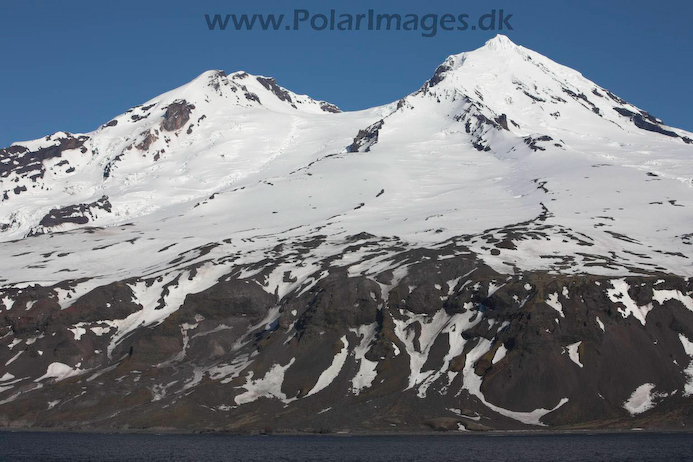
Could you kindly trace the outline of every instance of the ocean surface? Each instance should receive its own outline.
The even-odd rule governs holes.
[[[578,435],[507,435],[403,436],[250,436],[194,435],[91,434],[63,433],[0,432],[0,460],[19,461],[259,461],[480,461],[488,462],[505,461],[693,461],[693,434],[663,434],[645,433]]]

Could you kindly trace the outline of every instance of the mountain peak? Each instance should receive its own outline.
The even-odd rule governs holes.
[[[334,106],[291,92],[269,76],[208,70],[191,82],[128,110],[90,133],[62,132],[0,150],[0,425],[111,431],[133,425],[153,432],[162,424],[179,431],[215,430],[237,433],[298,433],[308,429],[349,429],[354,432],[417,432],[426,426],[434,430],[519,430],[543,426],[620,428],[693,425],[693,282],[691,216],[693,205],[693,134],[674,129],[568,68],[499,35],[479,50],[449,56],[420,90],[386,106],[339,114]],[[396,427],[387,408],[398,399]]]
[[[189,82],[153,99],[148,103],[169,104],[175,101],[182,100],[201,107],[211,104],[223,107],[260,107],[281,112],[287,111],[292,112],[297,111],[317,113],[326,112],[334,113],[341,112],[337,106],[327,102],[313,99],[307,95],[297,94],[277,84],[275,78],[258,75],[254,75],[242,70],[227,74],[224,70],[213,69],[203,72]]]
[[[505,50],[516,49],[517,45],[513,42],[506,36],[502,34],[498,34],[493,38],[487,41],[484,46],[485,48],[493,50]]]

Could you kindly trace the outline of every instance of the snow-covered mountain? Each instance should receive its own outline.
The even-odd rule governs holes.
[[[290,92],[268,77],[213,71],[130,110],[87,134],[60,133],[0,149],[0,422],[13,426],[172,427],[245,431],[272,426],[286,430],[326,429],[377,430],[516,428],[525,425],[634,425],[672,426],[689,423],[693,346],[693,267],[689,252],[693,231],[693,136],[634,106],[568,68],[498,35],[479,49],[448,57],[419,90],[391,104],[358,112],[342,112],[334,105]]]

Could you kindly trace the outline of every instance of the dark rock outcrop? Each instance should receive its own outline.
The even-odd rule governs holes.
[[[40,220],[39,226],[46,228],[52,228],[63,224],[70,223],[82,225],[88,223],[94,216],[94,210],[102,210],[109,213],[112,211],[112,206],[106,195],[97,200],[88,204],[79,204],[63,207],[59,209],[53,209]]]
[[[372,146],[378,142],[379,131],[384,126],[384,120],[381,119],[377,122],[366,128],[367,129],[360,130],[354,139],[351,145],[346,148],[347,152],[358,152],[363,150],[363,152],[369,152]]]
[[[235,269],[207,289],[187,295],[179,308],[152,324],[144,314],[164,308],[164,304],[142,305],[138,294],[160,283],[162,300],[183,281],[181,276],[166,283],[153,279],[119,281],[74,297],[63,310],[56,297],[87,281],[75,281],[51,288],[37,286],[0,292],[0,360],[9,374],[0,409],[8,425],[104,429],[167,426],[185,430],[211,428],[233,432],[256,432],[270,426],[276,431],[346,428],[361,431],[479,431],[530,428],[514,415],[547,409],[538,422],[560,428],[645,426],[652,429],[693,424],[693,402],[683,392],[691,381],[686,371],[692,360],[682,346],[682,338],[693,339],[693,313],[686,304],[693,290],[693,281],[669,275],[649,275],[614,278],[599,276],[571,276],[532,272],[510,275],[495,272],[454,241],[436,250],[398,248],[397,242],[365,234],[345,238],[345,254],[370,248],[392,252],[389,269],[367,276],[327,264],[302,283],[287,273],[282,282],[297,285],[281,296],[263,282],[278,266],[268,261]],[[652,408],[633,417],[623,405],[643,383],[654,387]],[[297,243],[295,249],[315,247],[323,241]],[[468,385],[475,378],[481,383],[477,391]],[[195,266],[184,272],[194,278]],[[48,369],[56,376],[42,378]]]
[[[83,146],[90,138],[84,135],[76,137],[69,133],[65,133],[64,135],[52,140],[57,142],[55,144],[31,151],[26,147],[19,145],[14,145],[0,150],[0,159],[10,159],[6,162],[0,162],[0,178],[7,178],[11,173],[19,177],[25,177],[29,178],[33,181],[44,177],[46,171],[43,162],[50,159],[61,157],[63,152],[70,150],[80,149],[81,153],[86,153],[87,149]],[[52,137],[47,137],[47,141],[50,141]]]
[[[272,78],[257,77],[257,81],[261,84],[268,90],[276,96],[279,100],[284,101],[290,104],[293,104],[290,94],[284,89],[277,85],[275,80]]]
[[[176,100],[168,106],[164,115],[164,119],[161,124],[162,131],[163,130],[171,132],[181,129],[189,121],[191,112],[195,109],[195,106],[184,100]]]
[[[637,113],[621,107],[614,107],[614,110],[624,117],[628,117],[638,129],[649,131],[667,136],[676,138],[680,137],[677,133],[663,128],[661,120],[644,111]]]

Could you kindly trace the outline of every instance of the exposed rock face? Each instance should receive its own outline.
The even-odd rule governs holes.
[[[526,137],[524,140],[528,147],[534,151],[545,151],[545,148],[538,144],[538,142],[548,142],[554,139],[549,136],[544,135],[536,138],[532,138],[531,136]]]
[[[383,127],[385,121],[381,120],[363,130],[360,130],[354,139],[352,144],[347,147],[347,152],[357,152],[361,151],[365,152],[369,152],[372,146],[378,142],[378,137],[380,129]]]
[[[634,125],[640,129],[657,133],[667,136],[676,138],[680,137],[677,133],[663,128],[661,120],[658,119],[648,113],[643,111],[639,113],[636,113],[627,109],[618,107],[614,107],[615,111],[624,116],[630,118]]]
[[[179,100],[168,106],[164,115],[164,119],[162,122],[161,126],[163,130],[171,132],[181,129],[190,119],[190,115],[195,106],[183,100]]]
[[[447,62],[442,64],[437,67],[432,78],[428,81],[429,87],[434,87],[444,79],[445,73],[451,69],[451,66]]]
[[[147,151],[154,142],[157,141],[158,137],[156,134],[151,132],[149,129],[144,135],[144,140],[135,147],[142,151]],[[167,122],[165,120],[164,124]],[[183,122],[183,126],[184,124],[186,122]]]
[[[46,170],[44,162],[53,159],[60,158],[65,151],[78,150],[82,155],[88,151],[84,146],[89,137],[82,135],[76,137],[69,133],[60,132],[53,135],[47,136],[44,141],[45,146],[31,150],[25,146],[15,145],[0,150],[0,178],[28,179],[33,183],[44,177]],[[26,186],[19,186],[14,189],[14,194],[18,195],[28,190]],[[4,190],[5,199],[9,190]],[[63,164],[69,164],[66,160]]]
[[[73,292],[85,280],[59,287],[37,287],[1,293],[0,362],[9,364],[2,384],[6,389],[0,411],[8,425],[114,428],[167,426],[185,429],[205,428],[238,432],[262,431],[269,425],[276,431],[331,431],[343,429],[366,431],[443,431],[582,426],[610,427],[691,425],[692,415],[689,339],[693,339],[693,282],[673,276],[657,275],[625,278],[565,276],[536,273],[508,276],[496,273],[454,242],[434,252],[428,249],[397,250],[397,244],[380,244],[380,252],[391,252],[392,269],[365,276],[326,261],[313,280],[279,296],[261,282],[278,267],[269,261],[256,276],[241,277],[249,268],[238,267],[210,288],[187,295],[178,310],[166,315],[168,297],[184,283],[184,277],[166,281],[132,279],[96,288],[71,300],[59,294]],[[644,406],[630,405],[635,391],[644,384],[653,384]],[[376,237],[365,235],[351,244],[344,254],[372,247]],[[141,300],[161,297],[155,308],[143,306]],[[283,278],[290,288],[292,275]]]
[[[336,105],[328,103],[321,103],[320,107],[322,111],[332,113],[341,113],[342,111]]]
[[[288,91],[285,90],[278,86],[273,78],[258,77],[257,79],[263,86],[274,94],[279,100],[294,104]]]
[[[87,204],[79,204],[63,207],[59,209],[53,209],[41,219],[38,229],[34,233],[40,232],[50,228],[54,228],[66,224],[72,224],[83,225],[88,223],[94,217],[97,210],[102,210],[110,214],[112,207],[107,196],[104,196],[97,201]]]

